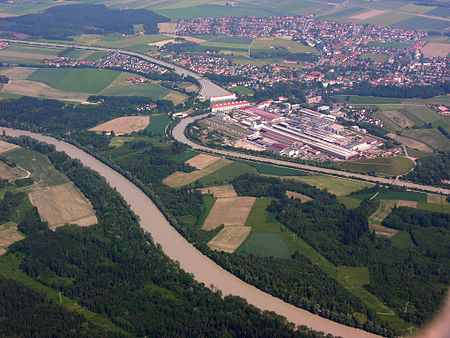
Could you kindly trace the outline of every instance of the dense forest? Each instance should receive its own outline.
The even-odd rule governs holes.
[[[367,82],[363,82],[344,91],[340,92],[340,94],[344,94],[366,96],[386,97],[403,98],[421,98],[425,99],[440,95],[445,95],[450,93],[450,85],[447,81],[430,86],[424,86],[416,85],[408,87],[398,87],[393,85],[379,86],[374,86]]]
[[[99,221],[97,225],[84,228],[73,225],[61,227],[54,231],[48,230],[44,223],[39,224],[37,229],[27,231],[28,235],[25,239],[12,245],[8,254],[23,257],[20,267],[28,276],[63,292],[65,296],[75,300],[82,306],[107,318],[117,326],[134,336],[259,336],[318,337],[322,335],[302,327],[297,330],[283,318],[273,313],[261,312],[238,297],[228,296],[221,298],[220,292],[215,293],[195,281],[174,262],[168,259],[159,247],[154,244],[149,234],[143,233],[135,216],[117,192],[108,185],[105,180],[89,169],[82,166],[78,161],[69,159],[65,154],[55,152],[53,147],[43,145],[27,138],[21,138],[15,141],[20,145],[44,152],[50,159],[56,168],[68,176],[92,203]],[[9,282],[0,281],[4,288],[16,288],[31,300],[26,304],[12,297],[0,301],[0,311],[14,306],[16,311],[35,312],[38,317],[50,311],[49,318],[55,318],[55,327],[59,324],[57,315],[52,312],[58,307],[45,306],[46,300],[20,285]],[[84,320],[63,310],[59,314],[59,318],[67,318],[65,326],[74,331],[74,337]],[[8,320],[8,330],[26,332],[30,329],[28,321]],[[42,319],[45,330],[49,323]]]
[[[34,38],[69,40],[74,36],[81,34],[108,34],[112,33],[133,34],[134,30],[133,25],[138,24],[143,24],[144,29],[147,34],[151,34],[158,33],[157,23],[170,21],[169,19],[148,10],[142,9],[110,9],[103,5],[77,4],[72,4],[68,5],[51,7],[47,9],[42,13],[25,15],[0,19],[0,30],[5,32],[26,34]]]
[[[410,181],[415,182],[421,184],[445,187],[448,186],[442,180],[450,180],[450,151],[441,151],[435,156],[430,156],[423,158],[416,159],[417,164],[413,171],[409,172],[404,178]]]

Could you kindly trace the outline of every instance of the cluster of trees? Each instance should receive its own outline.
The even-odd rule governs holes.
[[[42,229],[30,233],[28,237],[12,246],[9,254],[20,253],[24,258],[21,267],[29,276],[64,292],[65,296],[74,299],[81,305],[105,317],[131,335],[142,336],[180,335],[185,336],[219,336],[223,335],[244,336],[319,337],[324,335],[309,330],[304,327],[296,329],[283,318],[273,313],[262,312],[237,297],[227,296],[222,300],[220,292],[214,293],[203,285],[197,283],[174,262],[168,259],[159,247],[154,244],[149,234],[143,233],[137,219],[117,192],[113,189],[97,174],[81,165],[78,161],[69,159],[65,154],[55,152],[52,148],[44,147],[33,141],[21,139],[21,143],[45,152],[56,167],[68,176],[93,204],[99,223],[91,227],[65,226],[53,231]],[[18,310],[22,309],[23,305],[18,305]]]
[[[437,155],[417,159],[417,164],[413,171],[412,171],[403,177],[410,181],[418,183],[427,185],[440,186],[445,187],[446,185],[441,181],[450,179],[450,151],[440,151]]]
[[[0,336],[5,337],[30,337],[34,336],[45,337],[53,336],[57,333],[72,337],[92,336],[105,337],[121,336],[112,332],[102,332],[83,317],[75,312],[71,311],[60,305],[48,300],[42,295],[16,281],[9,280],[0,276],[0,316],[1,320],[0,331]]]
[[[302,103],[306,102],[304,91],[306,88],[306,84],[300,82],[288,83],[279,82],[274,84],[270,87],[259,89],[254,92],[254,97],[255,101],[264,101],[270,99],[277,98],[281,96],[288,98],[290,103]]]
[[[16,193],[10,191],[7,191],[4,196],[2,200],[0,200],[0,221],[1,223],[5,222],[9,220],[12,212],[14,212],[16,207],[17,208],[20,204],[25,196],[24,192]]]
[[[0,84],[7,84],[9,82],[9,78],[5,75],[0,75]]]
[[[157,24],[161,22],[169,22],[168,18],[157,14],[151,11],[143,9],[126,9],[122,10],[114,9],[110,9],[104,5],[76,4],[57,6],[51,7],[47,9],[42,13],[34,14],[28,14],[20,16],[0,19],[0,29],[5,32],[26,34],[34,38],[72,40],[71,37],[81,34],[108,34],[113,33],[134,34],[133,24],[143,24],[145,32],[149,34],[158,33]]]
[[[156,103],[159,107],[153,112],[155,113],[167,110],[173,107],[173,102],[164,100],[153,102],[150,98],[140,97],[90,97],[90,100],[103,100],[102,104],[94,105],[79,105],[75,106],[54,100],[43,99],[27,97],[23,97],[17,100],[4,100],[0,102],[0,124],[10,127],[33,130],[35,131],[56,133],[60,135],[70,131],[88,129],[98,124],[120,116],[133,115],[137,114],[136,106]]]
[[[374,86],[367,82],[361,82],[358,86],[354,86],[342,92],[342,94],[358,95],[363,96],[391,97],[402,98],[421,98],[425,99],[440,95],[445,95],[450,93],[450,85],[447,80],[433,85],[425,86],[416,85],[408,87],[398,87],[393,85],[379,86]]]

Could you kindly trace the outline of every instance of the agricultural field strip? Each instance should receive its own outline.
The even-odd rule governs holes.
[[[205,221],[201,228],[204,230],[213,230],[221,225],[230,226],[239,225],[243,226],[246,222],[256,198],[254,197],[236,197],[232,198],[218,198],[214,204]]]
[[[229,253],[233,253],[247,238],[251,231],[251,227],[245,226],[225,226],[207,245],[212,249],[218,251],[223,251]]]
[[[143,130],[150,124],[150,116],[124,116],[106,122],[89,129],[90,131],[103,132],[103,131],[109,133],[113,131],[115,135],[121,136],[127,134],[138,131]]]

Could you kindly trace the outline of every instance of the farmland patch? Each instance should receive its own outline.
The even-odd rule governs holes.
[[[214,197],[219,198],[228,198],[237,197],[237,194],[232,185],[226,185],[224,186],[216,186],[205,188],[200,189],[203,195],[204,194],[212,194]]]
[[[142,130],[143,130],[149,125],[150,121],[150,116],[124,116],[126,117],[121,117],[108,121],[90,129],[90,131],[110,133],[112,131],[119,136]]]
[[[302,203],[304,203],[308,202],[312,200],[312,198],[308,196],[295,192],[290,191],[286,191],[286,195],[288,198],[292,198],[301,200]]]
[[[240,254],[247,255],[252,254],[256,256],[285,258],[287,259],[291,258],[289,250],[285,243],[281,237],[279,233],[255,232],[251,232],[251,233],[240,247],[235,251]]]
[[[243,243],[250,233],[251,228],[247,226],[226,226],[207,244],[212,250],[221,251],[228,253],[232,253]]]
[[[296,177],[294,178],[302,181],[306,183],[317,187],[320,189],[327,189],[329,192],[338,196],[344,196],[349,194],[352,192],[368,187],[375,185],[372,183],[350,179],[324,175],[314,175],[312,176],[304,176]]]
[[[18,232],[17,228],[17,224],[13,222],[8,222],[1,225],[0,226],[0,255],[2,255],[6,253],[6,249],[12,244],[23,239],[25,237],[20,233]]]
[[[425,57],[447,57],[450,53],[450,44],[438,43],[432,43],[430,42],[425,45],[421,50]]]
[[[222,224],[226,226],[231,225],[245,225],[247,219],[251,209],[255,201],[255,197],[236,197],[234,198],[221,198],[217,199],[214,205],[204,223],[202,227],[203,230],[212,230],[218,227]]]

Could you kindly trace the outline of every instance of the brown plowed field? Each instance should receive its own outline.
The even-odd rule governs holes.
[[[237,194],[232,185],[228,185],[224,186],[217,186],[199,189],[202,193],[203,194],[212,194],[214,197],[219,198],[228,198],[237,197]]]
[[[109,133],[114,130],[115,135],[119,136],[142,130],[148,126],[150,122],[150,116],[124,116],[126,117],[121,117],[108,121],[90,129],[90,131],[103,132]]]

